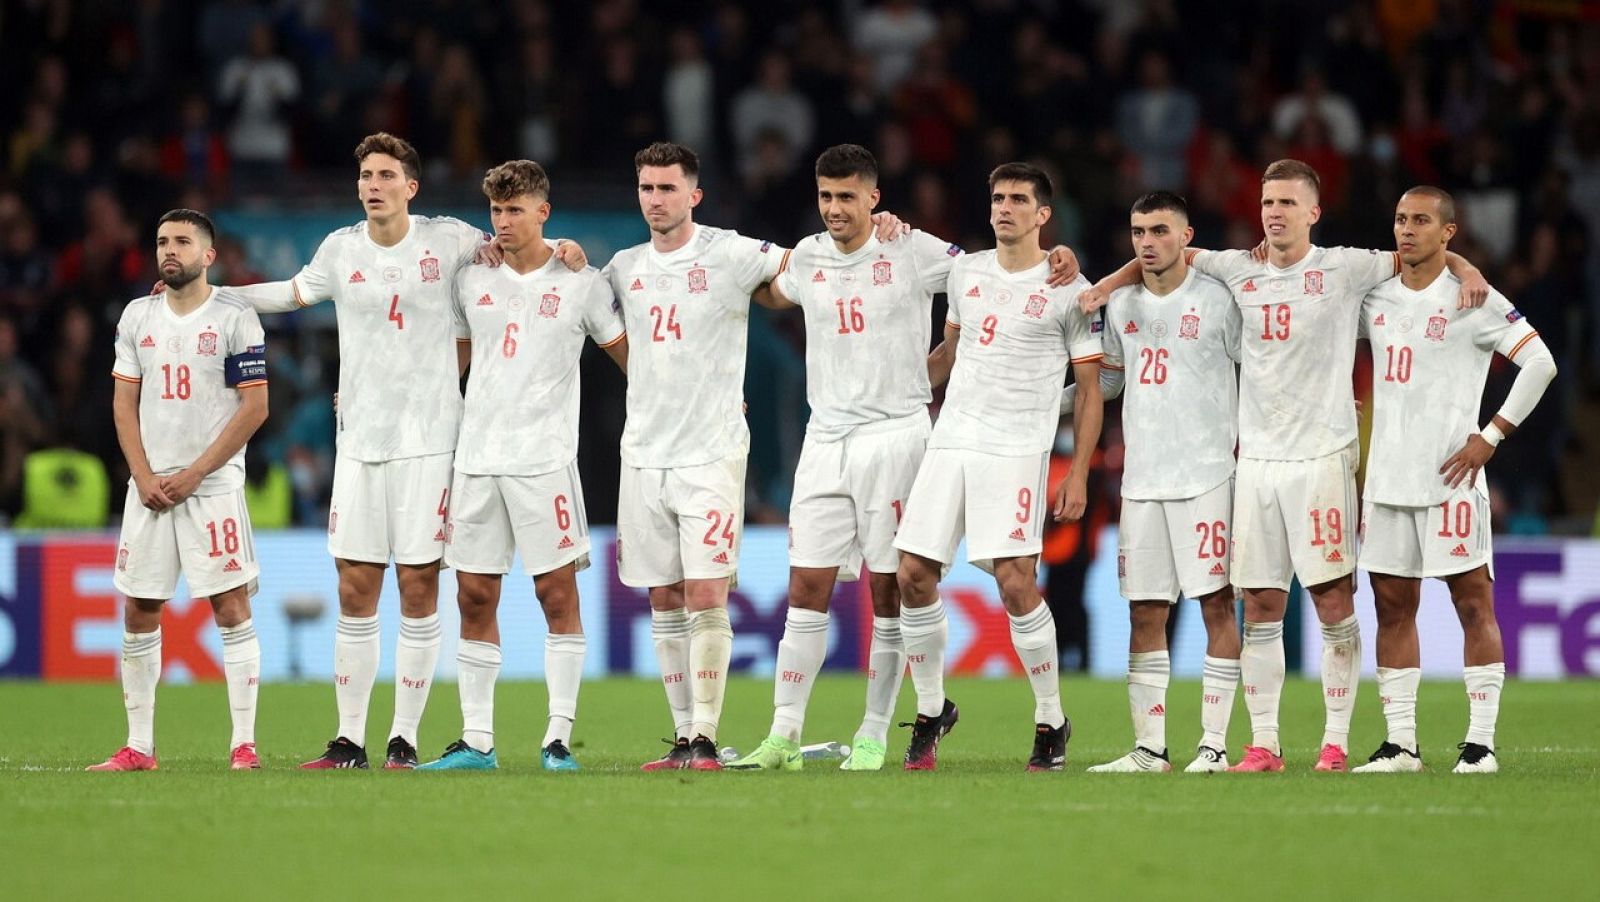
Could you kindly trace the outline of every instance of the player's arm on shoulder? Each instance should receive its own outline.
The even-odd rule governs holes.
[[[1137,284],[1141,279],[1141,269],[1138,259],[1132,259],[1119,268],[1080,292],[1076,298],[1080,311],[1086,314],[1091,314],[1105,306],[1112,292],[1120,288]]]
[[[770,280],[758,286],[752,294],[752,298],[758,305],[775,310],[789,309],[799,305],[793,298],[798,296],[798,284],[791,267],[795,250],[785,250],[781,256],[777,274]]]
[[[947,320],[944,327],[943,339],[940,344],[931,351],[927,360],[929,381],[932,387],[938,387],[947,381],[954,364],[959,343],[960,327],[955,321]]]
[[[232,287],[232,291],[248,303],[259,313],[277,313],[290,312],[326,299],[326,297],[314,297],[308,300],[302,298],[301,290],[295,279],[280,281]]]
[[[143,447],[139,416],[140,381],[119,376],[114,384],[113,415],[118,441],[127,463],[141,504],[151,510],[159,511],[169,508],[175,503],[166,493],[153,473]]]
[[[1489,284],[1479,269],[1463,257],[1453,252],[1446,251],[1446,265],[1450,272],[1461,282],[1461,286],[1457,309],[1468,309],[1480,307],[1487,301],[1490,290]],[[1397,263],[1396,274],[1399,272]]]
[[[881,210],[872,214],[870,218],[874,226],[875,234],[879,241],[889,242],[908,234],[912,231],[911,226],[903,221],[895,214],[887,210]]]
[[[1066,245],[1055,245],[1047,255],[1049,270],[1046,284],[1053,288],[1067,285],[1076,279],[1081,271],[1078,259],[1074,251]]]

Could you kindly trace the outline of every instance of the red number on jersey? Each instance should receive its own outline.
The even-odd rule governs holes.
[[[442,491],[440,501],[437,508],[438,515],[442,518],[448,517],[448,495],[449,489],[447,488]]]
[[[1441,502],[1442,520],[1441,530],[1437,535],[1442,538],[1470,538],[1471,534],[1473,510],[1471,504],[1466,501],[1457,502],[1454,511],[1454,521],[1455,533],[1451,533],[1451,501]]]
[[[724,540],[729,550],[734,547],[735,539],[734,527],[735,523],[734,512],[730,511],[725,513],[714,510],[709,510],[706,515],[711,524],[703,538],[703,544],[714,547]]]
[[[979,344],[986,346],[992,343],[996,336],[996,327],[998,323],[998,318],[992,314],[985,317],[982,323],[981,328],[983,334],[979,339]]]
[[[1018,511],[1015,516],[1017,521],[1025,524],[1029,522],[1031,516],[1032,496],[1031,489],[1024,487],[1019,489],[1017,495]]]
[[[206,526],[211,540],[211,548],[207,556],[214,558],[221,557],[224,553],[233,554],[238,554],[240,547],[238,524],[233,518],[226,518],[221,523],[221,542],[219,543],[218,523],[214,521],[208,522]]]
[[[516,355],[518,347],[518,343],[515,336],[520,330],[519,324],[515,323],[507,323],[502,345],[502,353],[505,358],[511,358]]]
[[[1310,510],[1309,514],[1313,529],[1313,538],[1310,545],[1318,547],[1328,544],[1338,545],[1342,543],[1343,536],[1342,525],[1342,512],[1337,508],[1329,508],[1325,512],[1317,509]],[[1324,534],[1324,527],[1326,527],[1326,538]]]
[[[853,297],[847,302],[841,298],[835,301],[839,317],[839,323],[838,334],[844,335],[863,332],[865,328],[864,314],[860,310],[863,300],[859,297]]]
[[[395,294],[392,298],[391,305],[388,315],[388,319],[396,324],[396,328],[400,330],[404,330],[404,317],[402,312],[398,310],[399,295]]]
[[[565,495],[556,495],[554,501],[555,519],[558,529],[565,531],[569,529],[571,524],[570,514],[566,507],[567,499]]]
[[[1386,347],[1387,353],[1387,365],[1385,378],[1386,382],[1408,383],[1412,370],[1413,352],[1409,346],[1402,346],[1398,347],[1391,345]]]
[[[1140,348],[1140,356],[1143,363],[1139,379],[1140,384],[1165,384],[1169,372],[1165,362],[1170,356],[1169,350],[1162,348],[1155,349],[1145,348]]]
[[[1261,340],[1286,340],[1290,337],[1291,309],[1288,304],[1281,304],[1275,305],[1265,304],[1261,307],[1264,317],[1263,331],[1261,336]],[[1275,320],[1277,328],[1273,329]]]
[[[163,364],[164,389],[161,398],[165,400],[188,400],[192,395],[191,374],[190,368],[184,364],[178,364],[175,369],[171,364]]]
[[[665,311],[659,306],[652,306],[649,311],[654,320],[654,326],[652,338],[653,342],[665,342],[669,333],[675,340],[682,340],[681,326],[676,320],[676,305],[674,304]]]
[[[1200,536],[1197,553],[1197,559],[1221,558],[1226,556],[1227,550],[1226,525],[1225,521],[1218,520],[1209,522],[1203,521],[1196,524],[1195,530]]]

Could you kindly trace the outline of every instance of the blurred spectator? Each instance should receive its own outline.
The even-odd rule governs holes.
[[[360,29],[354,19],[342,18],[332,27],[332,54],[317,65],[313,79],[312,118],[319,140],[311,144],[318,162],[325,165],[342,165],[348,162],[349,148],[355,147],[367,132],[364,127],[364,110],[378,96],[383,87],[383,74],[378,64],[365,50]]]
[[[772,51],[762,58],[757,82],[738,94],[734,100],[730,115],[730,121],[741,172],[747,173],[759,164],[756,158],[758,140],[765,134],[775,132],[782,136],[785,157],[783,163],[785,169],[795,168],[801,154],[811,150],[814,131],[814,115],[810,102],[792,87],[789,60],[783,53]]]
[[[145,287],[147,254],[137,245],[138,231],[127,218],[122,204],[109,188],[90,189],[84,199],[85,232],[80,240],[68,245],[62,252],[57,263],[56,283],[62,289],[76,292],[81,297],[90,297],[117,303],[125,302],[142,282]]]
[[[1125,95],[1118,103],[1116,116],[1118,134],[1125,147],[1138,158],[1138,186],[1143,190],[1161,189],[1182,192],[1186,189],[1185,153],[1199,125],[1199,105],[1193,94],[1173,83],[1169,60],[1161,53],[1149,52],[1140,60],[1140,89]]]
[[[1302,121],[1313,118],[1319,119],[1327,136],[1327,142],[1340,156],[1347,156],[1361,149],[1363,132],[1359,114],[1349,99],[1328,89],[1325,78],[1320,70],[1312,68],[1307,70],[1302,78],[1300,92],[1283,97],[1274,108],[1272,116],[1273,128],[1279,137],[1287,140],[1298,134]]]
[[[712,151],[715,132],[715,81],[712,68],[706,57],[699,36],[689,27],[680,27],[673,32],[670,42],[671,58],[664,82],[663,97],[667,135],[670,140],[696,150],[703,155]]]
[[[432,161],[429,165],[458,179],[480,174],[485,169],[486,155],[483,140],[483,129],[488,117],[486,89],[467,48],[460,44],[451,44],[443,53],[439,70],[433,84],[430,102],[430,125],[448,137],[444,159]]]
[[[874,81],[880,95],[889,96],[913,70],[918,51],[937,36],[938,20],[912,0],[886,0],[858,17],[855,23],[852,38],[855,50],[875,63]]]
[[[49,401],[44,382],[32,366],[18,356],[19,338],[15,323],[7,316],[0,315],[0,514],[13,518],[22,507],[23,466],[26,455],[45,440],[49,409]]]
[[[180,105],[177,128],[167,135],[161,147],[161,169],[173,181],[207,184],[217,190],[224,185],[228,174],[229,162],[226,146],[220,133],[212,125],[210,107],[203,96],[196,94],[184,98]]]
[[[897,115],[909,130],[916,158],[925,165],[940,169],[949,169],[957,160],[961,135],[975,123],[977,111],[973,91],[951,75],[948,69],[946,49],[936,43],[930,43],[919,50],[917,69],[901,83],[894,96],[893,106]]]
[[[547,166],[560,159],[562,147],[560,135],[562,126],[561,112],[563,93],[554,40],[547,34],[537,33],[522,38],[520,57],[500,73],[501,107],[517,122],[517,151],[521,158],[536,160]]]
[[[250,27],[248,51],[229,60],[222,69],[217,91],[219,102],[232,111],[229,144],[239,182],[248,189],[263,188],[281,178],[291,159],[291,136],[286,109],[300,96],[301,82],[298,73],[288,61],[276,54],[271,26],[263,21]]]

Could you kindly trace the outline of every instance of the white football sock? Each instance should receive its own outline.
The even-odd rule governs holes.
[[[919,608],[902,606],[900,618],[901,632],[917,698],[917,709],[919,714],[935,718],[942,713],[944,700],[944,659],[948,636],[948,624],[942,600],[937,597],[931,605]]]
[[[1059,729],[1065,722],[1060,692],[1056,627],[1050,608],[1042,602],[1031,612],[1018,617],[1008,615],[1009,629],[1014,649],[1026,673],[1035,698],[1035,722]]]
[[[1256,623],[1246,621],[1244,625],[1240,667],[1246,707],[1250,717],[1253,736],[1251,745],[1267,749],[1274,754],[1281,754],[1279,739],[1279,713],[1281,693],[1285,678],[1285,655],[1283,643],[1283,625],[1281,621]]]
[[[128,726],[127,746],[146,755],[154,755],[153,724],[156,689],[161,674],[162,662],[161,648],[162,634],[160,627],[149,633],[124,633],[121,660],[121,673]]]
[[[338,619],[334,649],[335,690],[339,719],[338,735],[364,748],[370,696],[379,665],[379,620],[376,615],[369,617],[353,617],[342,615]]]
[[[690,642],[687,610],[681,608],[667,611],[652,610],[652,639],[673,721],[676,738],[690,738],[691,723],[693,716],[693,694],[689,674]]]
[[[1170,657],[1167,650],[1130,654],[1127,679],[1136,745],[1158,754],[1166,753],[1165,716],[1165,699],[1170,679]]]
[[[219,627],[223,648],[223,665],[231,711],[232,731],[230,749],[255,741],[255,725],[261,661],[260,645],[251,619],[247,619],[233,627]]]
[[[1350,725],[1356,697],[1359,678],[1361,651],[1359,624],[1355,614],[1338,623],[1322,625],[1323,647],[1321,669],[1326,711],[1326,724],[1322,745],[1335,745],[1348,752]]]
[[[1416,712],[1417,698],[1421,675],[1420,668],[1398,668],[1378,667],[1376,674],[1383,712],[1387,725],[1387,740],[1413,753],[1418,751],[1416,733]]]
[[[430,693],[442,641],[442,631],[437,614],[421,618],[401,618],[396,654],[395,693],[395,708],[390,737],[399,736],[407,741],[413,748],[417,747],[419,726]]]
[[[690,664],[693,696],[692,735],[705,737],[715,741],[725,694],[727,670],[731,657],[733,633],[726,608],[712,608],[691,613],[689,619]]]
[[[1493,749],[1499,705],[1505,678],[1505,663],[1494,663],[1485,665],[1469,666],[1464,669],[1465,686],[1469,700],[1469,727],[1465,741]]]
[[[774,690],[774,716],[771,733],[797,742],[801,739],[807,706],[812,687],[826,657],[829,634],[829,614],[791,606],[786,615],[785,632],[778,646]]]
[[[502,651],[499,645],[478,640],[460,639],[458,645],[457,662],[458,686],[463,722],[462,740],[475,750],[486,753],[494,749],[494,698],[496,682],[502,666]]]
[[[541,749],[555,741],[559,741],[570,748],[572,728],[575,720],[579,692],[586,654],[586,637],[583,633],[547,635],[545,645],[545,670],[547,686],[549,715],[546,733],[541,743]]]
[[[868,661],[865,715],[857,735],[873,739],[886,745],[888,729],[894,713],[906,666],[906,656],[898,617],[875,617]]]
[[[1203,668],[1201,717],[1203,734],[1200,744],[1220,751],[1226,749],[1227,735],[1236,690],[1240,680],[1240,660],[1208,656],[1204,658]]]

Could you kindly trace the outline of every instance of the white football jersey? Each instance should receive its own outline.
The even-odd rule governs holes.
[[[579,366],[585,335],[604,347],[623,338],[623,326],[609,287],[592,266],[575,273],[553,255],[544,267],[522,275],[505,266],[468,265],[457,276],[454,309],[472,344],[471,364],[455,470],[470,475],[538,475],[561,469],[573,460],[577,452],[580,387]]]
[[[956,356],[942,408],[930,439],[929,448],[957,448],[1001,456],[1019,456],[1047,451],[1052,447],[1060,418],[1059,407],[1068,364],[1102,359],[1101,320],[1082,315],[1075,298],[1090,284],[1082,275],[1060,288],[1047,287],[1048,260],[1018,274],[1005,271],[998,263],[996,252],[986,251],[962,256],[953,262],[948,283],[948,321],[960,328]]]
[[[648,242],[617,253],[602,272],[619,302],[629,338],[627,417],[621,444],[621,461],[634,469],[696,466],[747,452],[749,437],[742,407],[750,297],[756,288],[777,276],[785,252],[781,248],[722,229],[697,224],[688,244],[666,255],[656,251]]]
[[[1126,370],[1122,420],[1126,443],[1122,496],[1137,500],[1177,500],[1197,497],[1227,480],[1234,471],[1237,434],[1237,378],[1234,364],[1239,360],[1241,317],[1227,286],[1190,268],[1182,285],[1163,298],[1147,290],[1142,282],[1113,292],[1106,307],[1103,366]]]
[[[932,397],[927,372],[933,294],[945,289],[951,262],[961,253],[961,248],[918,230],[885,244],[873,236],[853,254],[842,254],[826,231],[799,242],[775,283],[785,296],[803,309],[806,326],[806,387],[811,412],[807,436],[820,441],[837,441],[862,424],[911,416],[925,410]]]
[[[164,293],[131,301],[121,316],[116,332],[114,377],[140,385],[139,420],[142,445],[152,471],[159,476],[171,475],[191,465],[218,437],[240,406],[239,388],[267,383],[264,335],[257,313],[246,301],[219,287],[196,309],[182,318],[173,312]],[[236,491],[244,484],[244,446],[227,462],[204,478],[195,494],[210,495]]]
[[[1339,451],[1358,438],[1353,386],[1354,350],[1361,300],[1369,291],[1398,272],[1398,258],[1393,252],[1313,247],[1301,261],[1285,270],[1252,259],[1248,251],[1199,252],[1192,262],[1196,269],[1227,284],[1242,314],[1239,436],[1240,456],[1259,459],[1296,460],[1321,457]]]
[[[1514,361],[1518,352],[1538,334],[1505,297],[1494,290],[1481,308],[1456,310],[1461,283],[1446,270],[1422,291],[1411,291],[1398,277],[1385,282],[1367,296],[1362,308],[1361,337],[1370,338],[1373,356],[1373,427],[1365,487],[1366,499],[1387,505],[1423,507],[1442,503],[1451,492],[1438,470],[1479,428],[1478,419],[1481,399],[1492,356],[1497,352]]]
[[[330,299],[336,303],[340,358],[337,442],[340,454],[355,460],[378,462],[454,451],[462,408],[454,337],[463,337],[451,312],[456,270],[473,259],[485,236],[477,229],[455,218],[412,216],[406,236],[393,247],[382,247],[370,239],[366,221],[330,233],[311,260],[292,280],[300,303],[306,306]]]

